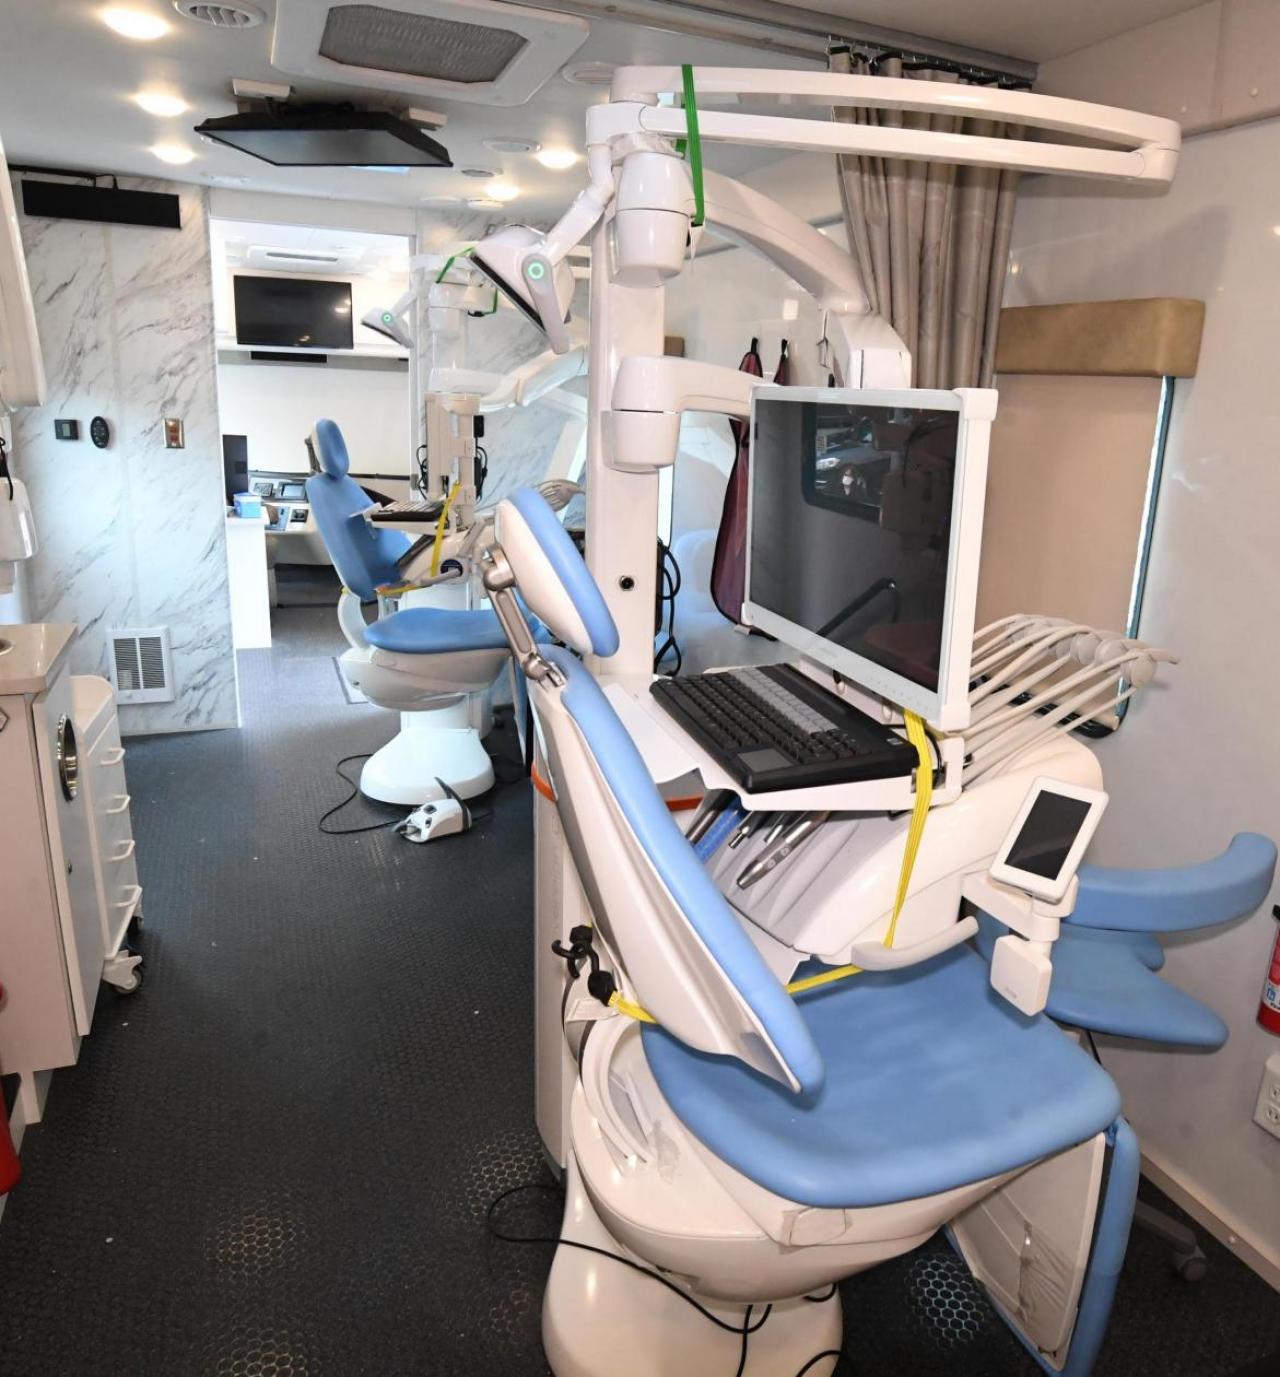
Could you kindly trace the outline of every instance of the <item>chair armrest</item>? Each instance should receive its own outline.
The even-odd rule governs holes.
[[[1165,933],[1219,925],[1244,916],[1257,909],[1268,895],[1274,876],[1277,853],[1275,843],[1260,834],[1245,833],[1235,836],[1227,849],[1212,860],[1184,867],[1148,869],[1124,869],[1084,865],[1078,870],[1079,892],[1076,907],[1066,923],[1073,926]]]

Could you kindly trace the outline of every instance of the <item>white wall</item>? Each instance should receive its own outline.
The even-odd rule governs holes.
[[[1012,304],[1166,295],[1202,298],[1208,309],[1198,376],[1177,384],[1141,631],[1144,637],[1182,656],[1163,685],[1140,696],[1120,733],[1098,747],[1112,801],[1090,859],[1106,864],[1167,865],[1207,858],[1245,829],[1280,838],[1280,739],[1274,721],[1280,675],[1280,438],[1276,369],[1280,351],[1280,122],[1271,121],[1190,140],[1171,190],[1161,195],[1036,178],[1025,183],[1015,220]],[[1267,903],[1258,914],[1224,932],[1171,943],[1166,974],[1174,983],[1212,1006],[1230,1025],[1230,1042],[1212,1056],[1108,1046],[1103,1057],[1122,1087],[1126,1109],[1150,1158],[1280,1267],[1280,1145],[1250,1121],[1264,1061],[1279,1045],[1253,1021],[1275,928]]]
[[[362,368],[354,361],[343,366],[331,359],[327,365],[242,362],[223,353],[218,364],[219,405],[222,433],[247,435],[250,468],[304,472],[309,469],[304,439],[320,417],[333,418],[342,428],[356,473],[408,476],[412,453],[408,365],[381,364]]]
[[[25,566],[26,609],[33,620],[74,622],[81,628],[71,665],[76,672],[107,674],[109,628],[170,626],[177,697],[172,703],[122,705],[121,726],[126,734],[236,725],[238,710],[228,595],[222,467],[216,400],[210,253],[205,191],[192,185],[127,179],[127,186],[179,194],[182,228],[178,231],[19,216],[49,385],[48,405],[21,411],[13,417],[15,471],[27,484],[39,532],[40,550]],[[184,420],[185,449],[166,450],[162,422],[168,416]],[[100,451],[88,439],[89,420],[99,414],[111,426],[111,443]],[[53,418],[79,419],[81,439],[72,443],[54,440]]]

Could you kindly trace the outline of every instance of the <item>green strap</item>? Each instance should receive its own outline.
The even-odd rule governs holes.
[[[474,245],[452,255],[448,258],[438,274],[435,280],[437,284],[441,283],[446,275],[457,259],[471,256],[474,251]]]
[[[683,95],[688,138],[684,141],[691,170],[695,202],[695,212],[691,223],[694,228],[702,226],[705,218],[702,155],[697,106],[692,66],[685,63],[682,67]]]

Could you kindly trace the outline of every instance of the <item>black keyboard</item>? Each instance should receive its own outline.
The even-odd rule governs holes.
[[[652,682],[651,692],[664,709],[750,793],[757,793],[910,775],[917,762],[916,750],[893,730],[852,707],[789,666],[779,665],[730,670]]]

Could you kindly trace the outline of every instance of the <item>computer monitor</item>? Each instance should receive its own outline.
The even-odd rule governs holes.
[[[969,722],[968,690],[990,427],[998,394],[990,389],[925,390],[778,388],[757,388],[752,403],[745,621],[900,708],[910,709],[943,730],[962,730]]]

